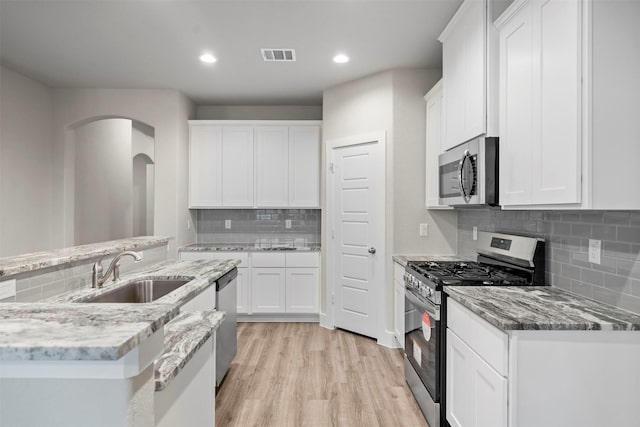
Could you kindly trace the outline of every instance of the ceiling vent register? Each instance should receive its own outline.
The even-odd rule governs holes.
[[[268,49],[264,48],[260,50],[264,61],[271,62],[295,62],[296,60],[295,49]]]

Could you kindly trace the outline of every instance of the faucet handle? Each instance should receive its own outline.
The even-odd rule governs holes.
[[[119,267],[119,263],[116,263],[114,267],[113,276],[112,282],[113,280],[114,282],[119,280],[119,273],[120,275]]]

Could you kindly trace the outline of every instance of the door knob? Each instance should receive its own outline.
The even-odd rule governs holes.
[[[368,249],[368,253],[370,254],[374,254],[376,253],[376,249],[375,247],[371,247]]]

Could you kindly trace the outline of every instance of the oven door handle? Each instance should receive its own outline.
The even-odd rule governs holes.
[[[440,319],[440,308],[436,304],[428,303],[430,302],[425,302],[419,299],[413,294],[409,290],[405,290],[405,294],[406,298],[410,301],[413,306],[421,311],[426,312],[437,321],[441,320]]]

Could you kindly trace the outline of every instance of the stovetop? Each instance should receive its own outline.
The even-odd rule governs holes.
[[[530,278],[519,270],[508,267],[488,265],[476,262],[460,261],[449,261],[427,262],[410,261],[407,268],[414,271],[419,278],[433,282],[436,286],[463,285],[473,286],[474,285],[524,285],[529,284]]]

